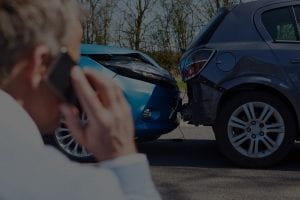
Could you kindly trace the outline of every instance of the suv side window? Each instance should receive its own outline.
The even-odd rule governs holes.
[[[262,14],[262,21],[267,30],[272,37],[275,41],[295,41],[299,40],[298,32],[296,29],[294,16],[291,14],[290,9],[289,7],[285,7],[283,8],[276,9],[268,11],[267,11]]]

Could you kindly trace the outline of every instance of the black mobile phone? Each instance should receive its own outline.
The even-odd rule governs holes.
[[[65,52],[61,52],[54,61],[50,67],[47,78],[48,85],[51,87],[55,94],[61,98],[64,101],[71,104],[75,105],[79,105],[79,102],[74,91],[71,81],[70,73],[72,68],[78,64],[70,57],[70,56],[66,50]]]

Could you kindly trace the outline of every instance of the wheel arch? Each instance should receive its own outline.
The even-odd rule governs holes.
[[[279,97],[288,107],[291,111],[295,119],[296,124],[297,128],[297,138],[300,139],[299,124],[299,118],[296,112],[296,110],[294,106],[288,97],[282,92],[277,89],[265,84],[259,83],[243,83],[245,84],[236,85],[226,90],[221,97],[217,107],[217,115],[219,114],[222,107],[228,100],[239,93],[244,92],[256,90],[257,91],[264,91],[270,93]]]

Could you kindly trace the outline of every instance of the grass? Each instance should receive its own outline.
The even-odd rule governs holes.
[[[185,82],[180,79],[176,79],[177,83],[178,86],[180,91],[183,92],[185,91],[187,87]]]

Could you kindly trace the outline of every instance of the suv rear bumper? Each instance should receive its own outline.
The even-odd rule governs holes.
[[[188,88],[188,103],[184,104],[182,107],[181,113],[183,120],[189,122],[189,124],[197,125],[210,125],[214,124],[216,118],[219,102],[221,98],[223,92],[216,88],[212,84],[205,80],[194,79],[187,82]]]

